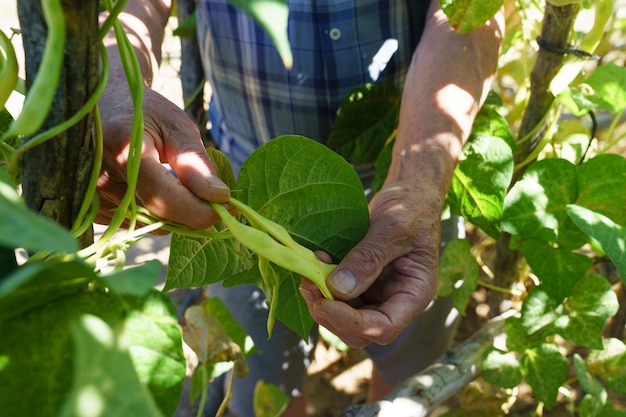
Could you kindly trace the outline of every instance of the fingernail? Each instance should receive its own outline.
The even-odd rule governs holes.
[[[355,289],[357,285],[357,281],[354,275],[350,271],[342,269],[336,272],[330,279],[329,284],[338,292],[344,294],[351,293]]]

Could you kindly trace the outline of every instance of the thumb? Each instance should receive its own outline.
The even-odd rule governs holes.
[[[370,287],[382,272],[383,268],[395,258],[395,253],[390,252],[388,241],[376,237],[369,232],[364,239],[348,253],[333,272],[327,279],[327,283],[332,292],[338,299],[345,300],[349,300],[358,297]]]

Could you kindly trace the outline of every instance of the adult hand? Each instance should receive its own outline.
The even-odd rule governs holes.
[[[439,186],[430,186],[413,178],[388,184],[375,195],[370,205],[370,228],[364,239],[350,251],[327,281],[337,300],[326,300],[313,283],[303,278],[300,289],[314,319],[339,337],[348,345],[355,348],[363,347],[372,342],[383,344],[391,343],[410,322],[426,308],[436,293],[438,277],[441,202]]]
[[[229,188],[217,177],[216,170],[206,153],[196,124],[177,106],[154,91],[146,88],[144,100],[144,134],[139,177],[136,189],[137,202],[157,216],[195,228],[205,229],[219,219],[207,201],[225,203],[230,197]],[[117,82],[111,82],[99,103],[103,122],[104,148],[103,164],[97,190],[100,200],[100,210],[95,222],[108,223],[127,189],[126,169],[132,124],[133,107],[123,78]],[[169,164],[176,175],[172,175],[163,163]]]

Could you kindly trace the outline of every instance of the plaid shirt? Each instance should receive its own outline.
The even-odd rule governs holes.
[[[247,15],[231,6],[224,0],[198,0],[198,30],[205,71],[213,92],[210,110],[213,137],[220,149],[228,155],[236,171],[251,152],[264,142],[282,134],[299,134],[323,142],[327,137],[339,107],[345,97],[354,87],[371,82],[389,83],[401,87],[412,55],[416,28],[411,28],[407,0],[289,0],[289,17],[288,34],[293,55],[293,69],[287,71],[267,34]]]

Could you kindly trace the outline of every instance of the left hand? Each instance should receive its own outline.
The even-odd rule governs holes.
[[[441,201],[439,187],[418,181],[413,178],[387,184],[377,193],[370,204],[370,228],[364,239],[350,251],[327,281],[337,300],[326,300],[315,285],[307,279],[302,280],[300,290],[315,321],[324,326],[353,348],[361,348],[372,342],[383,344],[391,343],[412,320],[427,307],[435,295],[437,287],[439,257]]]

